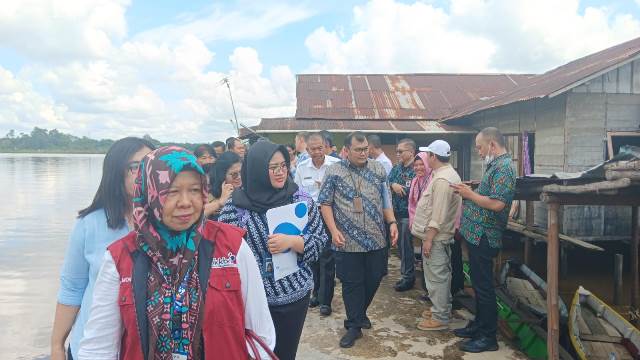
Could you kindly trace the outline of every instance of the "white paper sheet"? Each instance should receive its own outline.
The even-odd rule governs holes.
[[[266,212],[267,221],[270,234],[301,235],[308,222],[308,210],[306,202],[300,202],[271,209]],[[276,281],[298,270],[297,259],[297,253],[290,248],[288,252],[272,255],[274,275]]]

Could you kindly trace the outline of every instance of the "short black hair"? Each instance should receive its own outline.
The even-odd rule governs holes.
[[[344,146],[345,146],[350,149],[353,139],[357,140],[358,142],[362,142],[367,141],[367,139],[364,133],[360,131],[354,131],[347,135],[347,136],[344,141]]]
[[[224,142],[220,141],[216,141],[212,143],[212,147],[214,148],[218,147],[222,147],[223,149],[223,153],[226,149],[226,146]]]
[[[323,138],[325,143],[330,147],[334,146],[333,145],[333,138],[330,132],[326,130],[321,130],[319,133],[321,134]]]
[[[235,141],[241,141],[241,140],[235,137],[230,137],[226,139],[226,146],[227,150],[231,150],[235,148]]]
[[[125,175],[128,170],[129,160],[132,156],[143,148],[146,147],[152,150],[156,149],[155,145],[149,141],[145,139],[134,137],[126,137],[114,142],[109,149],[103,161],[103,166],[102,177],[96,193],[91,204],[78,212],[78,217],[82,218],[99,209],[103,209],[107,219],[107,224],[110,229],[118,229],[126,224],[125,216],[132,206],[130,198],[126,191],[125,182]]]
[[[204,154],[205,152],[209,153],[212,157],[217,158],[217,156],[214,149],[211,145],[207,144],[202,144],[197,146],[194,150],[194,154],[196,158],[198,158]]]
[[[381,148],[382,146],[382,142],[380,136],[373,134],[368,136],[367,137],[367,138],[369,145],[377,149]]]
[[[444,157],[446,156],[442,156],[435,154],[434,154],[439,161],[443,163],[448,163],[450,160],[450,156]]]
[[[413,151],[415,152],[417,148],[416,144],[414,140],[409,138],[403,138],[398,142],[398,146],[400,144],[406,144],[411,147],[412,147]]]

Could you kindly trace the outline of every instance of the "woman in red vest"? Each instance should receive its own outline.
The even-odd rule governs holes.
[[[254,356],[255,342],[261,342],[272,350],[275,344],[275,333],[259,271],[252,252],[242,238],[244,231],[236,227],[206,220],[203,214],[203,208],[207,198],[207,179],[193,154],[179,147],[163,147],[146,155],[141,162],[136,185],[133,210],[134,230],[125,237],[109,246],[94,289],[94,300],[78,354],[78,359],[118,359],[137,360],[246,359]]]

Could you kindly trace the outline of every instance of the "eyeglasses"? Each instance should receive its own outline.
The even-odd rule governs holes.
[[[135,173],[139,170],[140,166],[140,162],[138,161],[132,161],[127,163],[127,169],[131,174]]]
[[[400,155],[404,153],[405,152],[410,151],[405,149],[404,150],[402,149],[397,149],[396,151],[396,155]]]
[[[240,177],[240,171],[235,172],[229,173],[226,175],[228,176],[235,180],[236,179]]]
[[[351,151],[362,154],[362,153],[366,153],[370,150],[369,149],[368,147],[364,147],[362,148],[351,148]]]
[[[284,163],[271,165],[268,168],[270,172],[274,174],[283,173],[287,172],[288,168],[287,164],[286,162],[282,162]]]

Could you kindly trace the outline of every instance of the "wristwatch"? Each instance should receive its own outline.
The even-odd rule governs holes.
[[[391,226],[389,225],[396,224],[397,226],[397,222],[398,221],[394,220],[386,224],[388,225]]]

